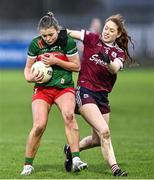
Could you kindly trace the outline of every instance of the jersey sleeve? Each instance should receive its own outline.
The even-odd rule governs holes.
[[[68,37],[67,44],[65,48],[65,52],[67,56],[71,56],[77,53],[78,53],[77,47],[76,43],[74,39],[68,35]]]
[[[98,35],[100,34],[96,34],[89,31],[81,30],[81,37],[83,41],[83,44],[87,44],[89,46],[93,46],[97,43],[95,42],[98,42],[100,36]]]
[[[37,47],[35,42],[33,41],[31,41],[30,46],[29,44],[27,55],[30,57],[35,58],[37,55]]]
[[[121,70],[123,67],[124,61],[125,63],[126,57],[124,51],[120,52],[119,52],[117,56],[114,60],[114,61],[118,61],[120,65]]]
[[[117,58],[122,62],[124,63],[126,59],[126,55],[125,55],[124,51],[119,53],[118,54]]]

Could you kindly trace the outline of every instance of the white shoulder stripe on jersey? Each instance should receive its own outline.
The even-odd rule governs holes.
[[[72,54],[68,55],[70,54],[66,54],[67,57],[71,57],[77,54],[78,54],[78,50],[76,53]]]
[[[31,56],[27,55],[28,58],[30,58],[34,59],[38,56]]]
[[[85,30],[83,28],[81,31],[81,35],[80,40],[82,40],[83,42],[84,38]]]

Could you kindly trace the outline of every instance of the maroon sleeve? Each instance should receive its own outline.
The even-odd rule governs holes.
[[[121,60],[123,63],[126,59],[126,56],[124,52],[124,51],[120,52],[119,51],[117,58]]]
[[[95,44],[99,39],[100,36],[98,35],[100,34],[96,34],[89,31],[85,31],[84,35],[83,44],[85,44],[89,46],[91,46],[95,45]]]

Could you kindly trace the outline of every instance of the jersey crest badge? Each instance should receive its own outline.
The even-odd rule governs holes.
[[[111,55],[112,57],[116,58],[117,57],[117,53],[116,52],[112,52]]]

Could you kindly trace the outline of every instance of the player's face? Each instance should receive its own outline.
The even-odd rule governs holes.
[[[58,36],[58,31],[53,27],[51,27],[47,29],[41,29],[40,32],[41,36],[46,43],[50,45],[52,44],[57,40]]]
[[[113,44],[115,42],[116,38],[117,38],[121,35],[118,33],[118,28],[116,24],[114,22],[110,21],[108,21],[104,26],[102,34],[102,40],[106,43]]]

